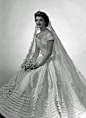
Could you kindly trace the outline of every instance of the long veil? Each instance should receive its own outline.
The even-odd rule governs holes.
[[[65,49],[56,33],[51,24],[51,21],[47,27],[52,33],[54,37],[53,49],[52,50],[52,55],[54,55],[53,61],[52,62],[53,66],[51,67],[56,67],[55,68],[51,70],[55,78],[52,78],[53,83],[54,83],[53,90],[55,90],[53,95],[54,101],[58,107],[57,107],[60,113],[62,113],[62,110],[65,111],[65,115],[67,112],[68,116],[68,117],[72,118],[74,112],[75,114],[75,109],[81,111],[81,112],[85,111],[82,109],[85,108],[86,110],[86,80],[84,77],[75,65],[69,56]],[[6,100],[10,102],[10,100],[7,100],[10,96],[13,91],[17,86],[19,82],[21,82],[24,77],[25,77],[28,72],[26,71],[20,66],[19,70],[18,71],[9,82],[4,85],[0,90],[0,113],[2,108],[2,107]],[[35,39],[37,34],[39,30],[35,25],[35,29],[32,41],[30,45],[30,47],[24,60],[23,59],[23,63],[27,60],[32,59],[32,57],[35,51],[36,43]],[[21,94],[19,94],[15,91],[13,95],[14,97],[18,97],[15,95],[21,96]],[[54,111],[53,107],[50,105],[54,102],[50,103],[51,101],[49,102],[49,106],[51,106],[53,110],[52,112]],[[49,72],[50,70],[52,68],[49,68],[49,71],[46,72]],[[25,98],[24,100],[26,101],[27,99]],[[48,80],[50,81],[50,77]],[[53,97],[51,96],[50,96],[51,98]],[[48,64],[50,64],[49,62]],[[52,66],[48,66],[50,67]],[[40,79],[41,81],[41,78]],[[14,101],[15,103],[15,100]],[[46,103],[47,105],[47,102]]]
[[[61,99],[62,93],[61,95],[61,91],[62,89],[65,101],[67,101],[66,105],[67,103],[67,105],[70,104],[73,106],[73,102],[74,102],[72,98],[71,94],[69,90],[70,89],[66,87],[69,86],[70,86],[70,88],[73,88],[73,92],[72,89],[71,90],[71,92],[77,93],[76,94],[81,104],[86,108],[86,79],[84,77],[75,65],[72,60],[69,56],[65,49],[56,33],[51,24],[51,22],[48,23],[50,24],[46,27],[53,33],[54,37],[53,50],[52,49],[53,56],[54,54],[56,59],[55,63],[57,67],[58,78],[57,85],[59,86],[58,82],[59,83],[62,83],[60,84],[61,90],[59,87],[59,95]],[[24,61],[30,58],[30,60],[35,50],[35,36],[38,30],[38,29],[35,25],[35,30],[32,42],[31,41],[31,45],[29,49],[26,57]],[[74,99],[76,100],[75,97]],[[78,105],[77,107],[79,107]],[[76,102],[77,104],[77,101]]]
[[[71,101],[72,106],[73,104],[72,97],[70,93],[68,93],[69,91],[66,85],[67,84],[71,87],[72,87],[78,98],[81,103],[86,109],[86,78],[84,78],[84,77],[75,65],[71,58],[69,56],[67,52],[61,42],[55,31],[52,26],[51,23],[50,23],[48,27],[49,27],[50,31],[53,33],[54,37],[55,41],[54,39],[53,52],[51,53],[54,53],[56,57],[57,63],[59,59],[59,63],[61,64],[57,64],[58,72],[57,71],[58,75],[58,79],[61,84],[61,88],[62,88],[65,99],[70,102]],[[78,105],[77,107],[79,107]]]

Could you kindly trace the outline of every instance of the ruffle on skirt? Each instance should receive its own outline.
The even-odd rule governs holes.
[[[75,90],[72,85],[71,79],[69,79],[69,77],[70,75],[64,71],[64,75],[66,76],[67,80],[66,82],[62,74],[62,68],[60,63],[60,59],[59,57],[51,56],[46,62],[44,65],[36,69],[32,70],[31,70],[28,72],[21,69],[15,74],[13,78],[11,78],[9,82],[3,86],[0,90],[0,113],[7,118],[86,118],[86,110],[79,100],[76,94]],[[40,56],[37,61],[39,62],[43,57],[44,56]]]

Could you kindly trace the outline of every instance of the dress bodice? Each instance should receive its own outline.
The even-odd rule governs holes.
[[[50,40],[54,40],[54,37],[50,32],[46,34],[41,40],[36,37],[35,36],[37,47],[40,49],[40,53],[44,56],[46,54],[47,48],[47,41]]]

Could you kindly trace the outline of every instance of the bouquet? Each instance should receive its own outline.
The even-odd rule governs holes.
[[[36,59],[27,59],[29,60],[24,60],[24,62],[21,66],[26,72],[26,70],[30,70],[34,69],[36,63]]]

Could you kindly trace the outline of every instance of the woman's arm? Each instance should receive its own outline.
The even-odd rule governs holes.
[[[40,50],[37,46],[37,45],[36,43],[35,51],[32,57],[32,59],[37,59],[37,58],[39,54],[39,50]]]
[[[40,50],[37,46],[37,42],[36,44],[35,51],[31,59],[25,59],[24,63],[20,66],[26,70],[30,68],[31,68],[32,65],[35,64],[37,58],[39,54],[39,50]]]
[[[38,49],[37,45],[36,43],[35,51],[31,59],[27,61],[26,60],[25,70],[30,69],[32,66],[33,65],[36,63],[36,60],[39,54],[39,47]],[[28,61],[29,61],[29,62],[28,63]]]

